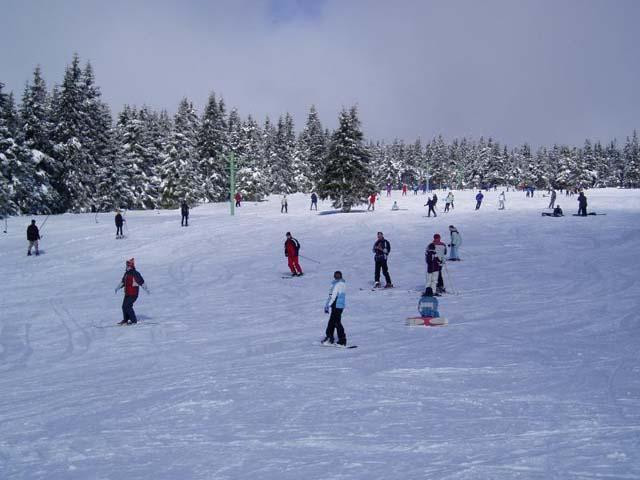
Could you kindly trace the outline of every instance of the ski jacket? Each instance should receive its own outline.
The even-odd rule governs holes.
[[[551,196],[551,200],[555,200],[557,195],[555,189],[553,192],[552,190]]]
[[[453,203],[454,201],[454,195],[451,193],[449,193],[446,198],[446,203]]]
[[[559,207],[555,207],[553,211],[553,216],[563,216],[563,210]]]
[[[369,201],[371,204],[375,204],[376,199],[376,195],[374,194],[373,194],[369,197]]]
[[[586,207],[587,205],[587,199],[585,195],[581,193],[578,197],[578,201],[580,206],[582,207]]]
[[[429,198],[426,205],[425,203],[425,206],[432,207],[434,206],[434,201],[430,198],[430,200]]]
[[[189,209],[188,205],[183,203],[181,207],[181,214],[184,216],[188,216],[189,214]]]
[[[346,283],[343,278],[338,280],[335,280],[331,283],[329,295],[326,303],[324,308],[327,308],[331,306],[335,306],[337,308],[344,309],[346,305]]]
[[[300,244],[295,238],[291,237],[291,238],[286,240],[284,244],[284,252],[286,257],[297,257],[299,254]]]
[[[287,199],[286,195],[284,195],[281,200],[281,205],[287,205]]]
[[[375,255],[375,260],[378,261],[387,260],[388,255],[390,252],[390,243],[386,239],[382,239],[375,242],[372,250]]]
[[[419,312],[422,317],[429,317],[436,318],[440,317],[438,309],[438,301],[436,297],[423,295],[419,301],[418,308]]]
[[[123,225],[123,221],[124,221],[122,216],[119,212],[115,217],[115,225],[118,227],[122,227]]]
[[[36,241],[40,239],[39,231],[37,226],[35,225],[29,225],[27,229],[27,240],[30,241]]]
[[[435,247],[436,254],[441,264],[445,262],[446,257],[447,253],[447,247],[442,241],[436,242],[435,241],[431,243],[433,243]]]
[[[120,286],[124,288],[125,292],[125,296],[138,296],[139,292],[139,286],[142,286],[144,283],[144,279],[138,271],[134,269],[131,269],[126,271],[122,279]]]
[[[477,200],[475,201],[481,202],[484,197],[485,196],[481,193],[478,193],[475,198]]]
[[[318,198],[316,194],[314,193],[312,193],[311,198],[312,203],[317,203]]]
[[[427,273],[433,273],[439,271],[441,266],[441,263],[436,251],[435,245],[432,241],[427,247],[425,254],[425,260],[427,264]]]
[[[438,199],[437,195],[434,193],[432,198],[433,200],[433,206],[435,207],[437,203]]]
[[[499,195],[499,200],[503,202],[505,201],[505,196],[504,192],[501,192]]]
[[[237,202],[240,202],[242,199],[241,193],[237,192],[234,197]]]
[[[456,230],[452,230],[451,233],[451,246],[459,247],[460,246],[462,242],[461,237],[458,231]]]

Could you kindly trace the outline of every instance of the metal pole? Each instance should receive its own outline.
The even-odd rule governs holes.
[[[230,171],[230,212],[231,216],[235,216],[235,187],[236,189],[235,180],[235,161],[233,152],[231,152],[229,157]]]

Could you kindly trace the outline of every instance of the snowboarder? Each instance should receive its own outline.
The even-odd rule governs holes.
[[[458,250],[462,242],[461,237],[458,231],[455,226],[449,224],[449,229],[451,237],[450,243],[449,245],[450,249],[450,253],[449,260],[452,261],[460,261]]]
[[[504,210],[505,208],[505,202],[506,198],[504,190],[499,194],[498,200],[499,202],[499,210]]]
[[[26,256],[31,256],[31,249],[35,246],[35,255],[38,256],[39,254],[39,249],[38,242],[41,237],[40,236],[38,227],[36,225],[36,220],[32,220],[30,224],[27,229],[27,239],[29,243],[28,251]]]
[[[283,194],[281,201],[281,213],[288,213],[288,208],[287,195],[285,194]]]
[[[433,198],[429,198],[426,205],[424,206],[428,206],[428,217],[431,217],[431,212],[433,212],[435,218],[437,215],[434,208],[435,200],[434,202]]]
[[[441,316],[438,310],[438,300],[434,296],[433,291],[431,287],[427,287],[420,300],[418,305],[418,309],[421,317],[426,317],[437,318]]]
[[[284,250],[285,256],[288,260],[288,265],[291,272],[292,276],[302,276],[303,273],[299,264],[298,259],[300,247],[300,243],[293,237],[290,232],[286,232],[286,240],[284,244]]]
[[[372,193],[369,198],[369,202],[367,210],[371,210],[375,211],[375,205],[376,197],[376,193]]]
[[[445,210],[443,211],[447,212],[449,211],[449,207],[451,207],[451,209],[454,209],[454,196],[452,192],[450,191],[445,199]]]
[[[402,185],[402,196],[406,196],[407,194],[407,185],[408,184],[404,183]]]
[[[242,196],[240,192],[236,192],[235,195],[235,206],[237,207],[241,207]]]
[[[325,337],[321,343],[326,344],[334,344],[334,331],[337,330],[338,340],[337,345],[346,346],[347,341],[345,332],[341,320],[342,314],[346,304],[346,284],[339,270],[334,273],[334,279],[331,285],[329,295],[323,311],[327,314],[331,312],[325,333]]]
[[[556,198],[557,195],[555,190],[552,190],[551,193],[550,202],[548,207],[549,209],[553,209],[555,204]]]
[[[380,288],[380,273],[381,269],[387,283],[384,288],[394,288],[388,271],[387,259],[390,252],[390,245],[389,241],[385,239],[382,232],[378,232],[376,242],[375,242],[372,250],[374,254],[375,268],[375,277],[374,288]]]
[[[583,216],[587,216],[587,199],[582,190],[579,194],[578,199],[577,199],[579,204],[578,215]]]
[[[475,198],[476,198],[476,205],[475,210],[479,210],[484,196],[481,191],[479,191]]]
[[[559,205],[556,205],[556,206],[553,211],[553,213],[544,212],[543,211],[542,216],[547,216],[560,217],[564,216],[563,213],[563,212]]]
[[[427,272],[428,276],[427,281],[427,286],[432,288],[436,287],[436,296],[446,292],[442,275],[442,267],[444,263],[447,252],[446,245],[441,242],[441,238],[439,234],[434,234],[432,242],[427,247],[425,254],[425,260],[427,264]]]
[[[310,210],[313,210],[315,205],[315,207],[316,212],[318,208],[317,207],[318,198],[315,192],[312,192],[311,197],[311,203]]]
[[[189,208],[188,204],[184,200],[181,205],[181,226],[188,226]]]
[[[115,290],[116,294],[120,288],[124,288],[124,294],[125,294],[122,305],[123,316],[123,320],[117,324],[121,325],[129,325],[136,324],[137,320],[133,306],[138,297],[139,291],[139,287],[141,287],[148,293],[150,293],[141,274],[135,269],[135,262],[134,257],[126,261],[126,270],[120,283]]]
[[[116,238],[124,238],[123,231],[123,224],[125,221],[119,210],[117,210],[116,213],[115,219],[115,223],[117,230],[116,234]]]
[[[399,205],[398,207],[397,201],[394,201],[393,205],[392,206],[392,211],[398,211],[399,209]]]

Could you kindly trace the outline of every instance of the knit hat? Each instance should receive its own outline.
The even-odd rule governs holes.
[[[133,258],[126,260],[126,266],[129,267],[135,268],[135,259]]]
[[[440,234],[436,233],[436,235],[435,233],[433,237],[434,239],[435,240],[440,240],[441,237]]]

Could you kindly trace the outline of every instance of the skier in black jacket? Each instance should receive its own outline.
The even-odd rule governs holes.
[[[587,199],[583,192],[580,192],[577,200],[579,204],[578,215],[583,216],[587,216]]]
[[[116,238],[123,238],[123,232],[122,228],[125,220],[118,209],[116,212],[115,220],[115,224],[117,229],[116,234]]]
[[[388,270],[387,260],[390,249],[390,243],[384,237],[382,232],[377,232],[377,240],[374,244],[373,249],[375,264],[375,280],[374,287],[376,288],[380,287],[380,273],[381,269],[386,281],[385,288],[393,288],[393,286]]]
[[[188,226],[189,208],[188,204],[184,200],[181,205],[181,226]]]
[[[31,250],[35,245],[35,255],[37,256],[39,255],[38,242],[41,237],[40,236],[38,227],[36,225],[36,221],[32,220],[30,225],[28,226],[27,231],[27,239],[29,242],[28,252],[27,255],[31,257]]]

